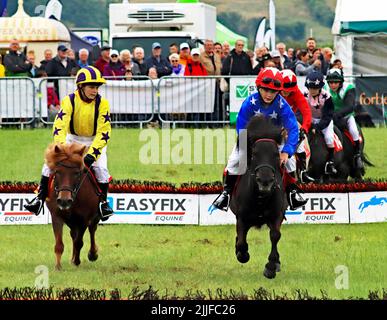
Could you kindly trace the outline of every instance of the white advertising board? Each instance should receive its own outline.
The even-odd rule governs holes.
[[[123,194],[117,193],[115,194],[109,194],[108,199],[110,205],[113,209],[115,214],[103,223],[122,223],[145,224],[176,224],[180,225],[191,224],[198,224],[198,200],[197,195],[185,194]]]
[[[351,193],[349,194],[350,210],[350,223],[360,223],[383,222],[387,222],[387,191],[381,191],[379,192],[373,192]]]
[[[49,212],[45,206],[45,215],[41,214],[37,216],[29,212],[24,209],[24,205],[31,201],[35,196],[35,194],[10,194],[4,193],[0,195],[0,225],[17,225],[40,224],[47,224],[48,220]]]
[[[204,195],[199,195],[199,225],[218,225],[231,224],[235,224],[236,222],[235,216],[230,209],[226,212],[217,209],[212,206],[212,203],[219,194],[208,194]]]
[[[285,215],[286,219],[283,223],[317,223],[322,224],[345,223],[349,223],[349,218],[348,193],[306,193],[303,197],[309,200],[305,206],[295,211],[287,210]]]

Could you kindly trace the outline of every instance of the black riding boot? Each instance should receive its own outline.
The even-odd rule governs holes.
[[[304,152],[300,153],[297,153],[297,157],[299,161],[300,168],[300,181],[303,183],[315,182],[315,179],[309,176],[306,169],[306,153]]]
[[[304,200],[300,194],[304,192],[302,190],[298,188],[296,184],[292,183],[293,184],[289,184],[286,188],[286,193],[289,206],[291,210],[295,210],[303,206],[307,203],[308,199]]]
[[[100,210],[101,216],[101,220],[104,221],[108,220],[108,218],[114,214],[113,210],[110,207],[108,202],[107,201],[107,196],[109,183],[98,183],[102,193],[101,195]]]
[[[45,199],[47,198],[48,194],[48,187],[49,177],[43,176],[41,178],[38,194],[29,204],[24,205],[24,208],[34,214],[38,216],[43,207]]]
[[[364,169],[364,164],[362,160],[360,148],[360,141],[358,140],[353,142],[355,143],[354,150],[354,166],[355,168],[360,170]]]
[[[328,160],[325,165],[325,174],[329,175],[333,175],[337,173],[337,169],[335,168],[334,159],[334,148],[328,148]]]
[[[231,175],[231,174],[227,172],[225,178],[224,185],[224,189],[222,193],[214,200],[213,205],[215,207],[221,210],[226,211],[227,211],[229,206],[230,196],[232,194],[233,190],[234,187],[238,177],[238,175]]]

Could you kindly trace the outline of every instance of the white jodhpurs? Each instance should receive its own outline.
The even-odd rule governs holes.
[[[246,172],[247,168],[247,154],[242,148],[238,148],[237,145],[235,145],[231,154],[230,154],[228,162],[226,168],[230,175],[242,175]],[[294,172],[296,169],[296,160],[294,156],[293,156],[288,159],[288,160],[285,165],[287,172]],[[284,145],[283,144],[278,146],[278,150],[281,151]]]
[[[350,115],[346,117],[345,117],[348,128],[348,130],[354,141],[358,141],[360,138],[359,130],[358,130],[355,119],[353,116],[354,115]]]
[[[305,151],[305,140],[306,139],[302,140],[297,149],[296,153],[304,153]]]
[[[107,168],[107,161],[106,146],[101,150],[101,154],[97,160],[92,164],[96,177],[97,181],[100,183],[108,183],[110,179],[110,175]],[[93,143],[94,137],[80,137],[72,134],[68,134],[66,138],[66,143],[77,142],[88,147]],[[48,177],[52,173],[48,166],[44,163],[42,170],[42,175]]]
[[[329,148],[333,148],[334,146],[334,129],[333,120],[331,120],[326,128],[323,129],[322,132],[324,136],[324,139],[326,144]],[[312,123],[314,123],[315,124],[320,122],[320,119],[312,119]]]

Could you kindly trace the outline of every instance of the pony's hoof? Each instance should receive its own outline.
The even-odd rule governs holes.
[[[61,271],[62,267],[60,264],[59,265],[55,265],[55,271]]]
[[[243,253],[240,251],[238,251],[236,255],[239,262],[242,263],[247,263],[249,261],[250,257],[248,252]]]
[[[275,270],[271,270],[266,267],[265,268],[263,274],[266,278],[270,279],[274,279],[276,275],[276,271]]]
[[[276,270],[274,271],[279,272],[281,271],[281,264],[280,263],[276,263],[275,266],[276,266]]]
[[[88,260],[94,262],[92,261],[96,261],[98,258],[98,254],[96,253],[89,252],[88,255]]]
[[[76,261],[72,261],[72,264],[77,267],[79,266],[81,262],[80,261],[80,260]]]

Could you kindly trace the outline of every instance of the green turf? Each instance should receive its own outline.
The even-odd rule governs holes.
[[[234,142],[234,130],[230,129],[229,135],[226,130],[221,133],[225,138],[227,149],[223,148],[220,158],[214,156],[214,164],[204,164],[206,152],[204,144],[194,149],[195,134],[193,130],[189,130],[187,140],[178,140],[171,143],[171,151],[167,154],[171,157],[169,164],[143,164],[139,159],[140,150],[144,150],[149,140],[140,141],[139,136],[142,132],[138,129],[113,129],[112,137],[108,148],[109,166],[110,172],[114,179],[137,179],[142,180],[165,181],[179,183],[192,181],[197,182],[209,182],[221,180],[223,169]],[[2,128],[0,132],[0,161],[1,165],[0,172],[0,181],[39,181],[45,147],[51,142],[51,129],[19,130],[6,129]],[[387,142],[387,128],[364,128],[364,132],[366,140],[365,150],[369,158],[376,166],[367,169],[366,177],[373,178],[387,178],[387,167],[386,162],[387,152],[385,146]],[[179,148],[183,145],[192,145],[191,154],[188,158],[192,164],[178,164]],[[203,151],[202,164],[194,164],[196,150]],[[163,158],[161,151],[154,156],[161,162]],[[156,130],[160,140],[160,147],[162,139],[162,130]],[[175,139],[180,139],[177,131]],[[204,141],[208,144],[209,138]]]
[[[51,226],[1,226],[0,241],[3,248],[0,261],[0,288],[34,286],[36,277],[35,268],[42,265],[49,269],[49,285],[57,289],[72,287],[88,289],[101,289],[110,290],[118,288],[124,298],[136,286],[145,291],[150,285],[161,295],[165,293],[183,295],[189,290],[205,292],[218,289],[242,291],[251,296],[254,290],[263,287],[272,292],[291,295],[297,289],[307,289],[310,295],[321,297],[321,289],[331,298],[367,297],[370,290],[380,292],[387,287],[387,254],[382,245],[387,242],[386,223],[375,224],[347,225],[283,225],[282,230],[282,237],[279,243],[279,251],[281,258],[282,270],[273,281],[266,279],[262,274],[270,249],[270,244],[267,227],[261,230],[251,229],[248,236],[250,260],[247,264],[240,264],[234,256],[235,226],[164,226],[142,225],[121,225],[99,226],[96,237],[99,248],[99,259],[95,262],[89,262],[86,257],[89,246],[88,235],[85,236],[85,244],[81,254],[81,265],[77,268],[70,263],[71,245],[67,227],[64,236],[65,250],[62,261],[62,271],[54,271],[54,241]],[[348,268],[348,289],[338,289],[335,285],[342,273],[334,273],[338,265]]]

